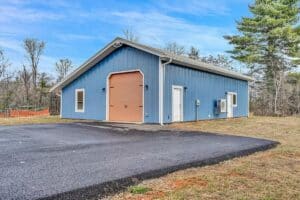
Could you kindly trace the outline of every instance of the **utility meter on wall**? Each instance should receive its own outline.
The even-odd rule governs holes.
[[[197,98],[195,102],[196,106],[200,106],[200,100],[198,99]]]

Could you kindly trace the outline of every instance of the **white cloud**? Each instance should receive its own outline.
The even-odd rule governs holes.
[[[160,1],[155,1],[157,2],[157,6],[162,8],[165,10],[164,11],[181,13],[195,15],[199,16],[208,15],[225,15],[229,14],[230,9],[228,8],[226,3],[222,0],[216,0],[212,1],[204,0],[191,0],[187,1],[175,0],[170,1],[168,0],[162,0]]]
[[[160,47],[161,47],[168,42],[175,41],[187,47],[188,48],[193,45],[199,48],[203,52],[216,54],[213,52],[221,52],[228,48],[228,43],[223,39],[223,35],[228,34],[232,30],[228,30],[223,27],[208,26],[202,25],[198,25],[180,18],[173,17],[163,14],[155,12],[144,13],[136,12],[113,12],[111,16],[115,16],[111,20],[117,21],[119,23],[131,27],[137,34],[140,38],[142,42]]]
[[[56,34],[56,37],[61,40],[67,41],[72,40],[93,40],[98,39],[96,40],[103,39],[100,35],[97,36],[89,34],[79,34],[63,33],[59,33],[61,34]]]
[[[35,21],[52,20],[58,20],[62,18],[63,17],[62,15],[57,13],[51,12],[35,9],[24,7],[18,6],[2,5],[0,8],[0,22],[4,23],[12,22],[16,23],[16,21],[20,21],[24,23],[30,23]]]
[[[2,38],[0,36],[0,48],[3,48],[8,49],[12,51],[19,52],[19,53],[23,51],[23,49],[21,45],[20,41],[19,41],[15,39],[7,38],[8,37]]]
[[[12,65],[11,71],[16,71],[20,70],[23,64],[27,65],[29,63],[28,62],[25,56],[25,51],[23,47],[22,46],[22,42],[19,41],[15,39],[7,38],[1,38],[0,36],[0,48],[4,49],[5,51],[4,52],[6,57],[9,58],[9,62],[13,64]],[[42,55],[40,61],[40,67],[39,71],[46,72],[52,75],[54,74],[54,65],[58,58],[45,55]]]
[[[196,15],[192,17],[212,15],[226,15],[229,10],[223,0],[211,1],[202,1],[192,0],[185,3],[177,0],[173,1],[159,1],[153,3],[148,7],[143,4],[143,8],[137,6],[131,7],[127,5],[124,7],[124,3],[114,7],[108,5],[96,4],[89,8],[78,5],[78,2],[72,3],[62,0],[46,1],[32,0],[34,1],[20,0],[16,0],[4,1],[0,0],[0,46],[6,50],[13,63],[18,66],[25,62],[22,40],[27,37],[41,38],[46,41],[47,45],[45,55],[41,60],[41,70],[54,73],[54,64],[59,57],[64,57],[67,55],[74,55],[74,48],[83,48],[73,42],[80,40],[89,44],[96,42],[99,44],[109,39],[122,34],[122,29],[130,27],[135,31],[139,37],[141,42],[158,47],[163,47],[165,43],[175,41],[189,48],[192,44],[199,48],[202,55],[219,53],[230,48],[227,42],[223,39],[223,35],[230,34],[231,30],[222,27],[203,25],[199,24],[196,20],[188,20],[174,15],[174,13]],[[83,58],[79,58],[82,53],[77,53],[73,58],[69,56],[71,60],[81,63]],[[78,28],[79,24],[84,26],[89,25],[90,30],[82,29]],[[63,46],[64,51],[57,51],[59,45]],[[81,56],[86,58],[88,55]]]

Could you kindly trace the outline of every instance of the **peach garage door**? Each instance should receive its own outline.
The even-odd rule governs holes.
[[[130,72],[124,73],[114,74],[110,76],[109,81],[109,121],[130,122],[143,122],[143,75],[139,72]]]

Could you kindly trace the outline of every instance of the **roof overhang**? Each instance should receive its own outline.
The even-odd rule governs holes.
[[[254,80],[251,77],[235,72],[218,67],[198,61],[194,61],[188,58],[184,58],[183,56],[178,56],[167,54],[160,50],[147,46],[136,43],[120,38],[116,38],[102,49],[90,58],[79,67],[71,73],[65,77],[62,81],[54,85],[50,90],[50,92],[59,92],[62,88],[66,86],[76,79],[82,74],[91,68],[114,51],[124,45],[130,46],[132,47],[157,56],[162,60],[167,61],[172,57],[172,63],[188,67],[195,69],[209,72],[213,73],[242,80],[250,81]]]
[[[198,70],[209,72],[215,74],[221,75],[226,77],[230,77],[236,79],[248,81],[252,81],[254,80],[252,77],[244,75],[240,73],[218,67],[214,66],[215,65],[207,64],[202,62],[201,64],[195,63],[195,64],[188,62],[184,62],[184,61],[173,58],[172,61],[172,63],[183,66],[185,66]]]

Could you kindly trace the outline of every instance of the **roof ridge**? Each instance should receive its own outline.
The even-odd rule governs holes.
[[[193,59],[185,55],[178,55],[176,54],[160,48],[158,48],[148,45],[137,42],[132,41],[125,39],[121,37],[117,37],[116,39],[120,39],[127,42],[146,48],[151,49],[155,51],[158,51],[165,56],[170,57],[174,59],[178,58],[187,62],[189,62],[196,65],[202,65],[205,67],[216,68],[214,69],[219,70],[225,72],[232,73],[236,75],[237,75],[248,76],[242,73],[216,65],[211,63],[207,63],[202,61],[198,59]]]
[[[163,60],[167,57],[172,58],[172,63],[177,64],[182,66],[217,74],[229,77],[247,81],[254,80],[248,76],[241,73],[237,72],[214,65],[202,62],[203,61],[192,59],[186,56],[178,55],[172,53],[165,50],[136,42],[130,41],[126,39],[120,37],[116,37],[116,38],[106,45],[100,50],[83,63],[82,65],[77,68],[68,75],[60,82],[54,85],[50,90],[50,92],[55,90],[60,89],[67,85],[78,77],[87,70],[95,65],[95,64],[103,59],[118,48],[121,46],[115,44],[117,43],[124,44],[148,53],[155,55],[159,57]]]

